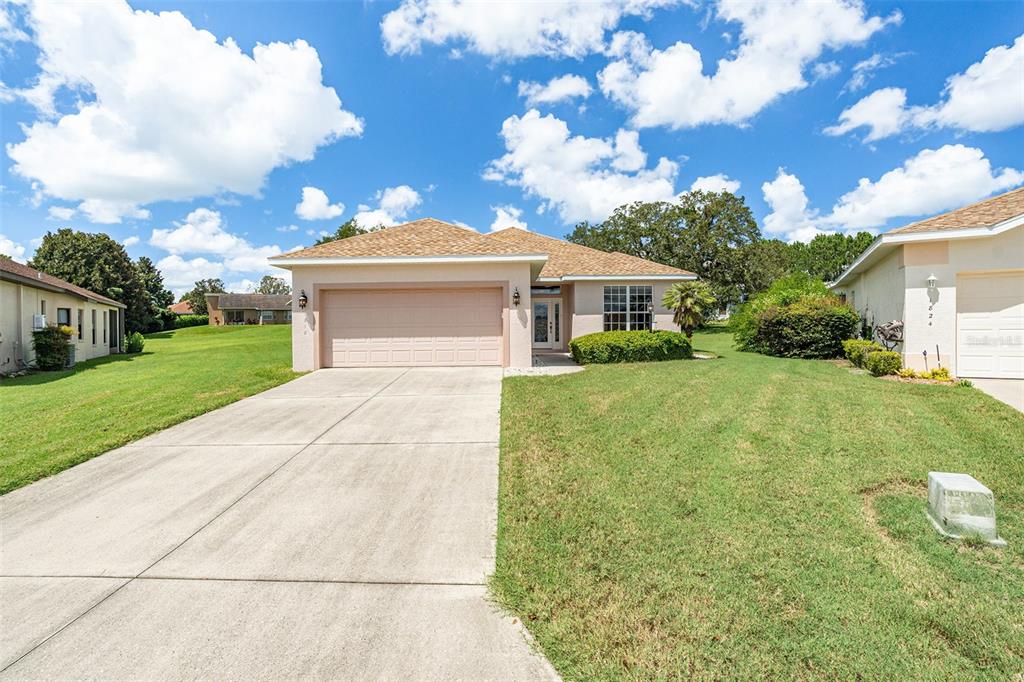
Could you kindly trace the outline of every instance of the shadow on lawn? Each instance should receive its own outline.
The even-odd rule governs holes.
[[[88,371],[110,364],[117,363],[131,362],[153,354],[152,352],[145,351],[134,354],[114,354],[77,363],[73,370],[47,371],[37,370],[27,375],[0,379],[0,389],[8,387],[45,384]]]

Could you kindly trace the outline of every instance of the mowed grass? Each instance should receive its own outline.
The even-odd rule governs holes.
[[[1024,672],[1024,415],[971,388],[902,384],[872,378],[828,362],[778,359],[733,351],[729,333],[697,334],[694,346],[721,354],[721,359],[594,367],[573,376],[506,378],[503,391],[497,571],[491,584],[498,600],[521,618],[554,665],[567,680],[656,679],[1020,679]],[[928,470],[969,472],[995,491],[1000,534],[1010,543],[1007,549],[967,546],[939,538],[924,516]]]
[[[193,327],[148,336],[143,354],[115,355],[79,364],[73,371],[40,373],[0,380],[0,494],[48,476],[148,434],[295,378],[291,368],[290,325],[271,326]]]

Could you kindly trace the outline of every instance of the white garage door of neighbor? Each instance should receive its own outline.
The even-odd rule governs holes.
[[[339,290],[324,292],[321,309],[323,352],[322,364],[326,367],[456,365],[502,365],[503,353],[501,289],[413,289],[409,290]]]
[[[1020,272],[982,275],[959,276],[957,282],[957,375],[964,377],[991,378],[1024,378],[1024,271]]]

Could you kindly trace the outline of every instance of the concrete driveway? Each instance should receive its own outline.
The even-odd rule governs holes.
[[[973,385],[980,390],[1024,413],[1024,380],[1018,379],[971,379]]]
[[[179,425],[0,498],[0,613],[0,677],[7,679],[501,679],[556,679],[553,669],[531,650],[521,626],[488,603],[485,582],[494,565],[501,368],[391,368],[320,371]]]

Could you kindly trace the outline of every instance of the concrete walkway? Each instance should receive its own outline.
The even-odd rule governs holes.
[[[532,653],[523,628],[488,603],[485,582],[494,565],[501,368],[397,368],[320,371],[179,425],[0,498],[0,679],[57,679],[558,679],[546,660]]]
[[[1018,379],[971,379],[974,386],[980,390],[1024,413],[1024,380]]]

